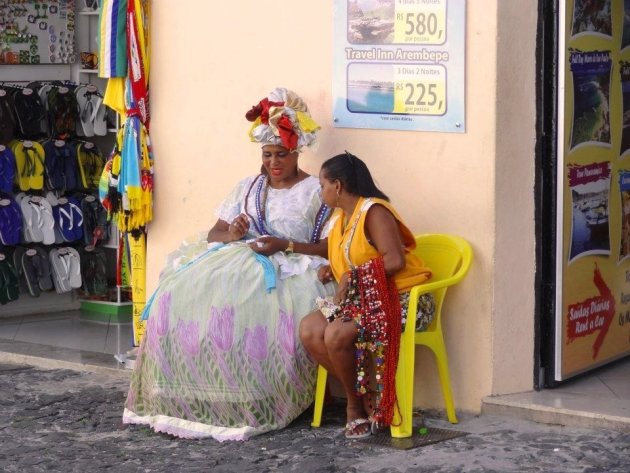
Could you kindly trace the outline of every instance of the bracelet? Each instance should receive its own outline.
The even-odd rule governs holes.
[[[294,251],[294,242],[290,240],[289,240],[288,244],[285,250],[285,253],[293,253]]]

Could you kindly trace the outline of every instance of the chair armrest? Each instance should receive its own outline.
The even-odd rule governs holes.
[[[436,290],[454,285],[463,279],[468,270],[468,267],[464,267],[462,266],[455,274],[445,279],[437,281],[431,282],[431,280],[425,283],[422,283],[412,287],[410,294],[410,298],[416,297],[422,294],[430,292],[434,292]]]

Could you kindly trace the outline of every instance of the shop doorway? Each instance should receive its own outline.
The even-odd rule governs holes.
[[[630,21],[625,19],[630,10],[630,2],[626,0],[540,0],[539,5],[537,60],[538,65],[537,90],[536,207],[537,261],[536,283],[537,301],[534,384],[537,390],[556,386],[568,380],[630,355],[630,126],[630,71]]]

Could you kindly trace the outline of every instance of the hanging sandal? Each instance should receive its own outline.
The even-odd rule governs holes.
[[[353,440],[366,438],[372,435],[371,424],[371,420],[364,418],[359,418],[351,421],[346,424],[345,429],[345,438]],[[360,432],[360,427],[365,426],[371,427],[364,432]],[[359,431],[358,433],[355,432]]]

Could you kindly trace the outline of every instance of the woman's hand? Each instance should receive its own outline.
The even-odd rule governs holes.
[[[243,238],[248,232],[250,223],[248,218],[245,214],[241,214],[236,217],[228,227],[228,231],[233,241],[237,241]]]
[[[270,236],[261,236],[253,242],[249,244],[250,248],[255,252],[267,256],[269,256],[279,251],[283,251],[287,248],[288,244],[288,240]]]
[[[325,284],[333,280],[332,271],[330,265],[325,265],[327,266],[323,266],[318,269],[318,278],[322,284]]]
[[[349,279],[349,275],[346,271],[341,277],[338,285],[336,293],[333,300],[335,304],[340,305],[345,300],[347,296]]]

